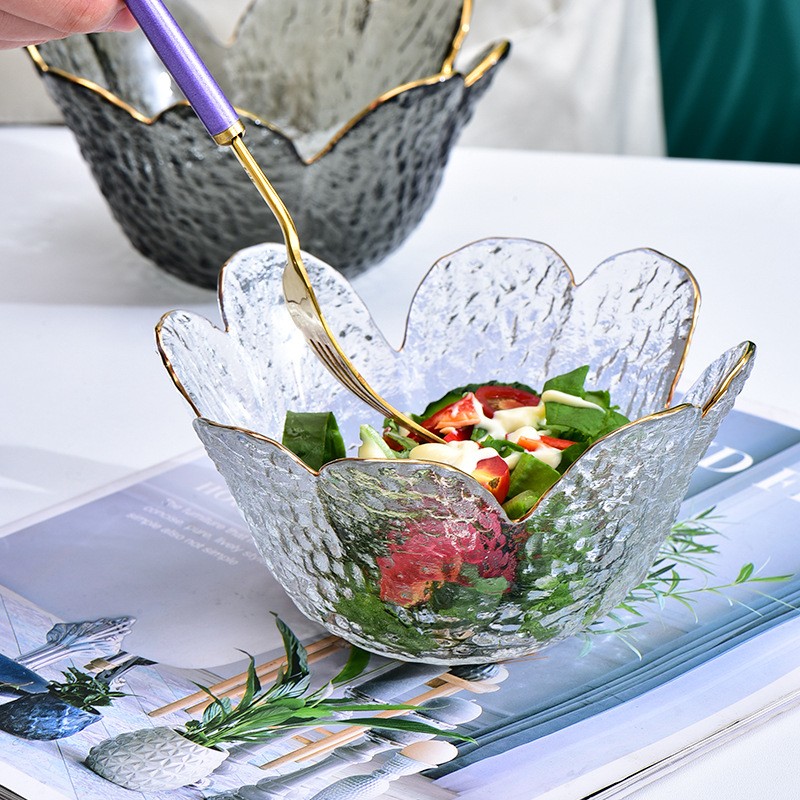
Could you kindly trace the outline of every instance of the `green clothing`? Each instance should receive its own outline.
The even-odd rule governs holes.
[[[668,155],[672,156],[800,163],[800,0],[657,0],[657,8]]]

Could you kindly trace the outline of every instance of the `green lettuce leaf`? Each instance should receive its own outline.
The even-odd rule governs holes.
[[[299,412],[287,411],[282,439],[282,444],[301,459],[310,469],[319,470],[326,462],[345,457],[346,452],[344,443],[335,418],[331,412]]]
[[[561,477],[558,471],[529,453],[523,453],[512,472],[507,497],[512,498],[523,492],[535,492],[540,496]]]
[[[584,399],[585,393],[584,385],[589,369],[589,365],[584,365],[569,372],[552,378],[546,381],[542,391],[552,390],[559,391],[579,397]]]

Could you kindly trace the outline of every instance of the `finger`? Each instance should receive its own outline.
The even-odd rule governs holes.
[[[51,27],[25,19],[5,11],[0,10],[0,48],[7,49],[17,48],[29,44],[41,43],[50,39],[61,37],[61,33]]]
[[[132,20],[123,0],[60,0],[56,3],[52,0],[3,0],[5,10],[21,19],[26,19],[57,31],[63,36],[71,34],[107,30],[113,25],[124,24],[128,30],[132,25]]]
[[[131,31],[137,28],[138,24],[127,7],[120,11],[119,11],[104,30],[109,31]]]

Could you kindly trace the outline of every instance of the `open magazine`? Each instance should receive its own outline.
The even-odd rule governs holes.
[[[205,784],[154,794],[127,791],[95,775],[82,764],[91,746],[128,729],[185,722],[185,710],[154,719],[148,713],[241,671],[244,651],[264,661],[281,654],[281,642],[269,611],[279,615],[305,644],[328,635],[300,614],[267,571],[223,482],[206,458],[158,471],[100,498],[0,533],[0,653],[10,661],[40,649],[50,630],[59,623],[105,619],[129,620],[119,649],[135,664],[125,675],[124,696],[103,710],[102,718],[71,736],[55,741],[32,741],[0,731],[0,787],[30,800],[112,800],[118,797],[211,798],[264,779],[263,764],[298,745],[290,740],[241,753],[212,774]],[[800,576],[779,582],[760,585],[762,595],[743,586],[720,593],[698,592],[693,611],[678,603],[646,606],[640,626],[617,635],[577,637],[507,666],[509,675],[499,691],[475,696],[483,712],[463,729],[476,741],[458,746],[460,755],[421,784],[391,790],[399,797],[483,797],[490,786],[515,797],[514,786],[525,786],[525,797],[543,797],[570,785],[570,796],[617,796],[675,764],[678,755],[697,752],[720,738],[729,717],[754,723],[792,699],[794,671],[799,662]],[[697,586],[733,584],[743,564],[751,563],[764,574],[800,574],[800,543],[794,535],[800,515],[800,431],[763,418],[734,411],[727,419],[693,479],[681,517],[689,518],[713,507],[713,525],[720,535],[712,576],[694,575]],[[86,660],[77,654],[37,669],[46,680],[58,679],[68,667],[86,668]],[[321,664],[322,675],[333,674],[346,658],[346,647]],[[366,676],[392,668],[387,659],[373,659]],[[629,730],[635,718],[637,735],[608,733]],[[279,768],[277,774],[289,773],[297,765]],[[696,693],[696,703],[678,702]]]

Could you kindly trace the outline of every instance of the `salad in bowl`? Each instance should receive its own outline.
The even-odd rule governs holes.
[[[419,287],[410,310],[405,344],[399,351],[389,346],[346,280],[323,262],[305,256],[323,310],[350,359],[396,408],[418,411],[418,419],[449,443],[433,445],[416,441],[408,432],[374,417],[326,372],[291,322],[279,286],[285,254],[280,245],[264,245],[239,252],[224,268],[219,282],[224,331],[196,314],[178,311],[161,318],[157,335],[161,356],[175,383],[197,415],[195,430],[226,480],[268,566],[304,613],[355,644],[390,657],[447,664],[489,662],[525,655],[582,630],[617,605],[646,573],[673,524],[693,471],[745,381],[753,363],[754,345],[745,341],[716,359],[675,405],[672,398],[696,319],[699,293],[688,269],[654,250],[635,250],[606,259],[580,286],[555,250],[521,238],[478,241],[438,261]]]

